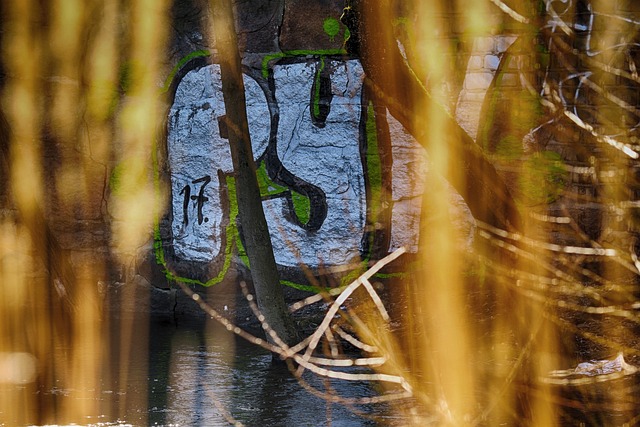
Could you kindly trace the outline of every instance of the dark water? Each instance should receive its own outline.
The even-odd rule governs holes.
[[[117,416],[117,422],[136,425],[181,426],[230,426],[235,421],[247,426],[369,426],[393,424],[391,415],[386,415],[384,404],[349,406],[328,402],[304,389],[285,366],[272,363],[271,354],[260,348],[230,334],[215,324],[191,325],[150,322],[147,347],[140,338],[140,348],[133,348],[133,356],[127,370],[129,374],[125,391],[106,393],[105,407],[127,407],[126,413]],[[310,373],[302,375],[311,385],[322,390],[330,389],[334,393],[348,398],[373,396],[378,393],[370,383],[333,380],[329,382]],[[115,415],[103,416],[100,422],[113,423]],[[147,357],[141,354],[145,346],[149,349]]]
[[[231,425],[264,426],[394,426],[408,425],[410,420],[394,413],[384,404],[376,404],[351,406],[328,402],[305,389],[284,365],[273,365],[270,353],[233,335],[214,323],[158,322],[144,318],[122,321],[112,326],[112,345],[104,376],[94,390],[101,410],[85,420],[74,420],[75,424],[98,426],[150,425],[155,426],[227,426]],[[640,420],[638,374],[607,382],[553,388],[550,401],[556,411],[559,425],[636,425]],[[309,372],[302,376],[312,387],[348,398],[364,398],[378,395],[379,391],[372,383],[321,379]],[[73,391],[60,386],[44,393],[74,400]],[[514,414],[508,425],[519,425],[520,415]],[[522,394],[524,406],[532,389]],[[406,410],[413,402],[403,402]],[[3,418],[0,412],[0,427]]]

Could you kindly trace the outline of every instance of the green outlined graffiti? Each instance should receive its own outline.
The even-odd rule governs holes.
[[[203,58],[211,56],[211,52],[207,50],[199,50],[191,53],[180,59],[174,67],[165,81],[162,91],[163,93],[168,91],[172,84],[176,76],[181,69],[190,61],[196,58]]]
[[[235,182],[231,176],[226,176],[226,201],[228,212],[228,222],[224,231],[222,257],[217,258],[222,260],[220,268],[216,276],[203,280],[193,279],[177,273],[170,267],[166,255],[160,228],[160,220],[156,219],[155,230],[155,242],[154,247],[158,264],[162,265],[166,275],[169,280],[205,286],[211,286],[221,282],[227,273],[235,254],[249,268],[248,262],[237,225],[237,205],[235,199]],[[258,178],[263,200],[281,197],[288,195],[292,204],[294,216],[301,225],[309,224],[312,215],[311,200],[307,195],[282,185],[269,176],[265,159],[261,157],[258,161]],[[361,148],[370,153],[365,158],[369,164],[366,170],[375,175],[369,180],[370,184],[380,182],[379,172],[381,168],[377,154],[377,147],[371,145],[376,143],[376,137],[367,136],[363,147],[360,141]],[[207,57],[207,52],[199,51],[186,56],[172,71],[164,86],[165,93],[174,83],[176,78],[184,67],[192,60]],[[289,281],[283,279],[282,283],[292,287],[313,292],[314,288]],[[159,193],[161,178],[157,154],[154,159],[154,169]],[[372,109],[363,107],[364,116],[371,122]],[[363,253],[365,262],[369,260],[369,253]],[[379,196],[368,197],[371,200],[379,200]],[[375,222],[375,218],[369,218],[366,223]],[[367,129],[370,133],[373,128],[369,125]],[[366,191],[377,192],[367,187]],[[305,57],[310,53],[305,51]]]

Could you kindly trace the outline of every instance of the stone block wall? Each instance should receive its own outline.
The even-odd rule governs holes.
[[[472,138],[476,139],[481,113],[487,91],[490,87],[500,64],[501,57],[517,37],[513,35],[499,35],[474,38],[472,44],[462,88],[457,100],[456,111],[456,119]],[[516,86],[519,80],[516,72],[506,74],[504,84]]]

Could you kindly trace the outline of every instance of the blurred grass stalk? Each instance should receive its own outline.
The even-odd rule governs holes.
[[[449,71],[447,61],[441,60],[450,56],[449,40],[442,37],[449,31],[437,17],[443,16],[444,2],[415,2],[416,15],[421,17],[420,22],[416,22],[416,31],[419,67],[426,72],[428,86],[437,103],[433,104],[424,103],[415,113],[414,120],[417,126],[426,126],[431,140],[429,155],[430,167],[424,199],[421,226],[420,247],[423,272],[416,285],[421,291],[413,295],[419,300],[412,302],[412,307],[420,306],[423,335],[424,339],[416,349],[416,355],[421,354],[419,370],[427,377],[416,386],[432,399],[434,412],[440,415],[443,425],[462,425],[469,420],[476,405],[474,392],[478,378],[473,368],[473,350],[470,320],[473,314],[466,309],[461,260],[455,253],[456,231],[449,215],[450,205],[449,189],[439,181],[449,161],[449,150],[446,144],[448,131],[443,115],[448,114],[443,106],[450,105],[445,83]]]
[[[163,73],[160,62],[165,42],[168,12],[166,0],[137,0],[124,3],[114,0],[61,0],[46,2],[28,0],[3,3],[2,61],[7,76],[2,93],[2,107],[11,131],[2,136],[5,147],[9,146],[3,167],[10,167],[10,184],[4,191],[7,201],[0,217],[0,421],[13,425],[64,423],[84,423],[107,410],[123,415],[128,409],[99,407],[109,373],[109,327],[99,281],[107,281],[111,262],[126,270],[137,250],[149,242],[156,202],[151,167],[151,151],[161,117],[159,82]],[[119,385],[120,391],[126,391],[133,325],[122,323]],[[83,247],[83,235],[94,228],[106,228],[101,257]],[[110,193],[106,186],[114,164],[119,164],[119,191]],[[145,402],[126,402],[127,407],[144,407]]]
[[[466,70],[452,68],[458,47],[448,39],[449,25],[465,29],[468,43],[475,36],[491,35],[492,18],[489,4],[484,2],[460,2],[457,6],[462,13],[452,16],[444,1],[414,1],[411,6],[420,20],[412,23],[416,27],[410,45],[417,47],[411,65],[428,79],[423,82],[440,107],[428,108],[426,99],[414,113],[414,124],[427,129],[431,140],[429,154],[429,171],[423,203],[420,239],[421,274],[407,297],[407,342],[404,347],[410,354],[401,355],[392,344],[382,345],[396,370],[404,374],[414,390],[417,405],[398,404],[397,409],[416,425],[514,425],[524,416],[531,416],[531,425],[556,425],[556,414],[550,402],[551,390],[540,384],[528,389],[523,381],[544,376],[555,366],[556,332],[544,320],[543,305],[517,296],[516,283],[507,276],[468,281],[469,265],[465,265],[466,257],[455,243],[461,240],[451,216],[451,188],[442,179],[450,155],[446,136],[452,131],[444,125],[451,99],[454,76]],[[507,269],[543,275],[542,267],[548,256],[541,251],[534,255],[540,264],[517,265],[499,248],[476,237],[476,248],[480,257],[503,265]],[[540,237],[539,225],[527,220],[522,234]],[[371,331],[389,331],[375,322],[381,319],[369,317]],[[381,343],[394,342],[394,337],[378,338]],[[496,307],[496,313],[486,313],[487,307]],[[393,17],[394,10],[390,8],[385,14]],[[490,206],[496,200],[485,200]],[[465,166],[461,164],[459,169],[461,174]],[[456,18],[463,22],[450,22]]]

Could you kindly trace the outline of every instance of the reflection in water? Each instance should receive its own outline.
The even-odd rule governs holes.
[[[329,403],[305,390],[284,365],[272,365],[270,353],[231,335],[217,325],[207,324],[205,328],[201,324],[177,325],[151,321],[150,328],[148,375],[144,370],[145,363],[130,366],[129,381],[126,393],[114,396],[116,400],[140,400],[148,386],[148,410],[137,408],[129,410],[122,421],[135,424],[229,426],[232,419],[248,426],[260,425],[271,426],[314,426],[318,425],[357,426],[377,425],[375,421],[367,417],[375,415],[379,420],[381,406],[358,406],[350,409],[342,405]],[[303,378],[321,390],[329,387],[336,393],[344,397],[368,397],[378,394],[369,384],[340,381],[326,382],[310,375]],[[143,347],[133,352],[146,351]]]

